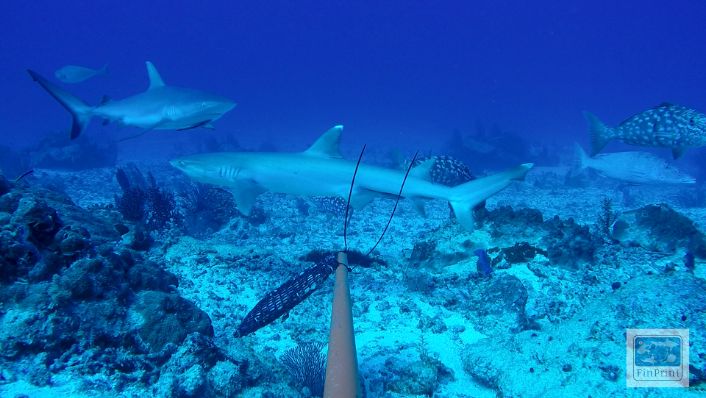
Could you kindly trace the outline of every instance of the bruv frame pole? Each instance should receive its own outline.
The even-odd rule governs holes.
[[[324,394],[324,398],[334,398],[361,397],[358,373],[357,355],[353,325],[352,310],[352,305],[348,280],[348,261],[346,252],[339,252],[337,256],[338,264],[336,269],[334,293],[328,349]]]

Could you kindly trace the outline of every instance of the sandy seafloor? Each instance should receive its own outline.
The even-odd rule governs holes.
[[[425,218],[418,214],[410,203],[402,201],[386,236],[375,254],[386,263],[356,268],[350,276],[359,366],[370,396],[505,397],[622,397],[701,396],[695,389],[626,389],[625,384],[625,352],[624,329],[632,326],[631,307],[645,315],[652,307],[651,322],[643,320],[638,326],[686,327],[692,330],[692,362],[704,361],[703,321],[692,317],[680,320],[685,311],[676,296],[685,277],[704,281],[704,266],[697,260],[694,277],[683,267],[684,250],[663,254],[617,244],[600,246],[593,264],[583,263],[576,267],[553,266],[541,253],[528,262],[494,270],[492,280],[508,274],[520,280],[528,295],[524,313],[535,320],[534,328],[513,331],[513,309],[499,313],[493,304],[503,305],[502,292],[492,293],[493,284],[476,276],[475,248],[509,247],[520,241],[534,242],[534,231],[508,229],[509,233],[493,237],[487,225],[469,233],[450,220],[447,203],[427,202]],[[287,318],[239,340],[232,335],[241,319],[264,294],[309,265],[298,259],[315,249],[336,250],[343,247],[342,219],[310,208],[307,215],[299,211],[295,197],[265,193],[257,201],[269,218],[255,227],[240,217],[205,239],[173,234],[156,243],[148,255],[179,277],[179,292],[209,315],[214,327],[216,344],[227,352],[248,355],[277,376],[245,389],[242,396],[257,397],[268,391],[276,396],[300,396],[277,360],[298,341],[323,342],[327,340],[333,280],[292,311]],[[626,187],[597,178],[582,186],[565,186],[562,168],[536,168],[524,182],[517,182],[486,202],[489,210],[507,205],[517,208],[528,207],[540,210],[546,220],[556,215],[585,224],[595,223],[603,197],[612,198],[617,211],[653,203],[675,203],[683,188]],[[60,185],[78,205],[87,208],[112,202],[120,189],[114,179],[114,169],[97,169],[80,172],[36,171],[30,183]],[[353,215],[349,232],[349,247],[366,252],[377,240],[394,202],[380,199]],[[78,387],[79,381],[68,375],[54,378],[54,387],[33,387],[24,381],[0,385],[1,396],[94,396]],[[672,206],[693,220],[702,231],[706,229],[706,208]],[[158,181],[173,181],[186,178],[162,165],[140,165],[141,170],[153,169]],[[437,241],[432,257],[413,262],[415,244],[426,241]],[[120,393],[124,396],[147,396],[148,392],[137,388]],[[672,262],[676,269],[667,274],[663,269]],[[665,303],[657,310],[652,299]],[[621,281],[622,287],[614,290],[612,283]],[[490,305],[479,312],[477,306]]]

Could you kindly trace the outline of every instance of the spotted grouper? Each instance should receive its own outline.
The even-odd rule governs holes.
[[[687,147],[698,147],[706,145],[706,115],[695,110],[677,105],[665,103],[635,115],[624,121],[616,127],[609,127],[604,124],[593,114],[586,112],[584,114],[590,125],[591,143],[592,147],[591,156],[595,155],[601,151],[607,143],[613,140],[617,140],[627,144],[642,146],[671,148],[674,159],[679,158]]]

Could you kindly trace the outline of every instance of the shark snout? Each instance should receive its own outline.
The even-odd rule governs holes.
[[[236,107],[237,103],[229,100],[224,104],[222,104],[226,107],[226,111],[229,111]]]
[[[236,106],[236,102],[233,101],[226,98],[221,98],[223,99],[209,101],[205,101],[203,105],[204,105],[204,111],[208,113],[220,115],[227,113],[231,110]]]
[[[169,161],[169,163],[174,167],[180,170],[184,170],[187,166],[187,162],[181,159],[174,159]]]

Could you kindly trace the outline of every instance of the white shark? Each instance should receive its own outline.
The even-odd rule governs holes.
[[[173,166],[198,182],[223,186],[231,190],[239,210],[245,214],[249,213],[257,196],[266,191],[307,196],[334,196],[347,198],[356,163],[343,159],[339,150],[340,137],[343,127],[339,125],[326,132],[306,151],[298,153],[269,153],[229,152],[198,154],[169,161]],[[441,199],[450,203],[460,224],[469,230],[473,229],[472,208],[510,184],[512,180],[522,179],[533,165],[526,163],[512,169],[468,182],[455,187],[450,187],[433,183],[429,179],[429,172],[434,160],[430,160],[412,169],[401,196],[414,200],[418,209],[423,210],[423,199]],[[350,202],[354,208],[359,208],[370,202],[373,198],[383,196],[396,197],[405,174],[397,170],[361,164],[358,170]]]
[[[92,117],[97,117],[129,126],[141,127],[148,131],[153,129],[184,130],[200,127],[211,127],[211,123],[236,106],[235,102],[226,98],[196,90],[165,85],[158,72],[151,62],[146,62],[149,79],[149,88],[144,92],[121,100],[105,101],[96,106],[90,106],[78,98],[59,87],[32,70],[28,70],[33,80],[37,82],[52,96],[71,113],[73,120],[71,131],[71,139],[78,137],[85,128]]]

